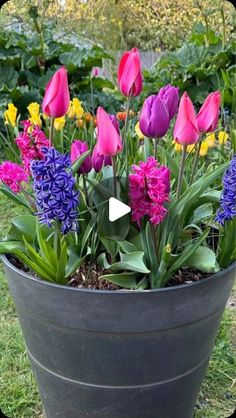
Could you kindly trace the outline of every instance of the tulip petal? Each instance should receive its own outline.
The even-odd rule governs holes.
[[[119,134],[113,124],[109,116],[102,107],[99,107],[97,111],[97,126],[98,130],[97,141],[97,149],[98,153],[104,156],[114,156],[122,150],[122,143],[121,138]]]

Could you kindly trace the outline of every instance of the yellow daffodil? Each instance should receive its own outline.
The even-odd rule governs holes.
[[[182,148],[182,145],[174,141],[173,140],[174,144],[174,148],[176,152],[181,152]]]
[[[39,110],[40,112],[40,105],[38,103],[34,102],[31,102],[27,108],[29,112],[30,117],[29,119],[33,124],[41,126],[41,120]]]
[[[68,118],[73,119],[75,116],[75,110],[73,104],[72,100],[71,102],[70,100],[70,105],[68,110],[67,113]]]
[[[61,116],[63,117],[57,118],[54,120],[54,127],[57,131],[61,131],[62,130],[64,126],[66,121],[65,116]]]
[[[187,152],[190,153],[194,152],[195,150],[195,144],[190,144],[192,145],[188,145],[187,148]]]
[[[205,140],[209,143],[208,144],[209,148],[213,148],[215,145],[215,138],[216,140],[215,135],[215,133],[210,133],[212,134],[207,135]]]
[[[206,140],[202,141],[202,142],[200,150],[200,156],[203,157],[207,155],[209,147],[208,141]]]
[[[219,132],[218,136],[219,144],[221,145],[226,143],[229,137],[229,135],[224,131],[220,131],[222,132]]]
[[[135,132],[140,140],[144,139],[144,136],[141,130],[140,129],[139,122],[137,122],[135,126]]]
[[[4,113],[5,122],[6,124],[10,124],[13,128],[16,126],[17,112],[17,108],[15,107],[13,103],[9,103],[8,106],[8,108]]]

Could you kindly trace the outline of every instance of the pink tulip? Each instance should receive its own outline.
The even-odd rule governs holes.
[[[120,136],[116,128],[113,124],[109,116],[102,107],[98,107],[97,114],[97,152],[105,157],[108,156],[112,157],[119,153],[122,149],[122,141]]]
[[[129,97],[130,95],[137,96],[141,93],[142,89],[142,80],[141,67],[140,56],[137,48],[134,48],[130,51],[125,52],[120,61],[118,72],[118,80],[121,92],[124,96]]]
[[[63,116],[67,113],[70,103],[70,97],[68,83],[67,73],[66,68],[62,67],[55,73],[47,85],[45,94],[42,105],[43,112],[48,116],[54,118],[59,118]]]
[[[100,70],[100,68],[98,67],[93,67],[91,73],[91,77],[95,77],[94,78],[99,76]]]
[[[87,143],[79,140],[75,140],[72,144],[71,147],[70,156],[72,164],[74,162],[83,154],[89,149]],[[90,172],[92,168],[92,159],[90,155],[88,156],[87,156],[78,170],[79,175],[80,174],[84,174]]]
[[[197,120],[199,131],[205,133],[214,131],[217,127],[218,122],[219,112],[221,100],[221,96],[219,90],[208,95],[201,108],[197,116]]]
[[[198,140],[199,136],[199,132],[193,104],[189,97],[186,91],[181,98],[176,121],[174,128],[174,138],[177,143],[184,145],[189,145],[194,144]]]

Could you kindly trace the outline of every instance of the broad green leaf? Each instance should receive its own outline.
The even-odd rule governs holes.
[[[128,241],[124,240],[125,241],[118,241],[118,244],[120,248],[124,253],[129,254],[127,253],[137,252],[138,250],[138,249],[135,245]]]
[[[25,251],[25,247],[23,243],[20,241],[1,241],[0,244],[0,254],[14,254],[16,250],[19,250],[23,252]]]
[[[91,251],[89,248],[87,251],[86,256],[85,254],[82,258],[80,255],[80,249],[78,245],[73,245],[69,247],[67,251],[68,257],[68,259],[65,270],[66,276],[67,277],[68,277],[76,271],[79,266],[83,264],[85,261],[87,257],[91,252]]]
[[[129,289],[133,289],[136,288],[137,284],[137,273],[118,273],[116,274],[109,274],[100,276],[100,280],[107,280],[121,287]]]
[[[72,168],[73,173],[75,174],[79,171],[78,170],[86,158],[90,155],[91,151],[89,150],[84,153],[73,163]]]
[[[195,268],[203,272],[209,273],[213,273],[219,271],[219,266],[216,260],[216,256],[214,252],[209,248],[204,246],[199,246],[196,250],[185,262],[186,266]]]
[[[150,273],[150,271],[146,266],[143,261],[144,253],[142,252],[132,252],[134,253],[126,254],[121,254],[121,261],[115,263],[111,265],[110,269],[114,271],[120,270],[124,270],[140,272],[145,274]]]
[[[11,227],[7,236],[7,237],[19,240],[23,240],[23,236],[25,238],[27,242],[34,243],[36,235],[36,217],[32,215],[21,215],[12,219],[11,223]]]

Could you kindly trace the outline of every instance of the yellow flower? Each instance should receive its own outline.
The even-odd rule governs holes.
[[[29,112],[30,117],[29,119],[33,124],[41,126],[41,120],[39,112],[40,108],[39,104],[35,102],[31,102],[27,108]]]
[[[66,121],[65,116],[61,116],[63,117],[57,118],[54,120],[54,127],[57,131],[61,131],[62,130],[64,126]]]
[[[73,104],[73,103],[71,100],[70,103],[69,108],[67,112],[67,116],[71,119],[73,119],[75,116],[75,110]]]
[[[210,133],[212,134],[207,135],[205,140],[209,143],[208,144],[209,148],[211,148],[215,146],[215,133]]]
[[[174,141],[173,141],[175,145],[174,148],[176,152],[180,152],[182,149],[182,145]]]
[[[76,117],[79,119],[83,117],[84,111],[83,107],[82,107],[81,103],[77,98],[73,98],[73,100],[72,101],[75,112]]]
[[[218,137],[219,143],[220,145],[225,144],[226,141],[228,140],[229,136],[225,131],[221,131],[220,133],[219,131]]]
[[[206,140],[202,141],[202,142],[200,150],[200,156],[203,157],[207,155],[209,147],[208,141]]]
[[[17,112],[17,108],[15,107],[13,103],[9,103],[8,106],[8,108],[4,113],[5,122],[6,124],[10,124],[13,128],[16,126]]]
[[[195,151],[195,144],[190,144],[192,145],[188,145],[187,148],[187,152],[190,153]]]
[[[140,131],[140,126],[138,121],[135,126],[135,132],[140,140],[144,139],[144,136],[141,130]]]

